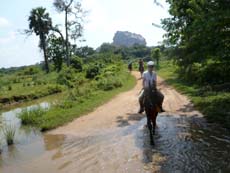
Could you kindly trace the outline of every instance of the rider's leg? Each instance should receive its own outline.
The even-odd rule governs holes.
[[[161,112],[165,112],[165,110],[163,108],[164,95],[158,90],[157,93],[157,101],[159,108],[160,106]]]
[[[144,90],[142,90],[139,96],[138,101],[139,99],[140,108],[138,112],[139,113],[143,113],[144,111]]]

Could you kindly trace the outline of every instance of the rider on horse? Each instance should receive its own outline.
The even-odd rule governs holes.
[[[157,76],[156,72],[154,70],[154,62],[152,61],[147,62],[148,70],[144,72],[142,76],[143,80],[143,89],[142,89],[140,94],[139,97],[140,108],[138,113],[143,113],[144,111],[144,102],[145,96],[146,96],[148,92],[147,91],[153,86],[155,86],[156,89]],[[156,102],[160,110],[160,112],[164,112],[163,108],[162,107],[163,102],[164,98],[164,96],[158,89],[156,92]]]

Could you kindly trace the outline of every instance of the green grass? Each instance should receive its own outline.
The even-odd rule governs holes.
[[[40,120],[43,114],[45,114],[48,110],[49,109],[45,109],[40,106],[33,108],[28,108],[22,109],[22,110],[18,115],[19,119],[20,118],[22,122],[22,124],[26,125],[37,124],[41,122]]]
[[[14,126],[12,125],[7,125],[7,126],[3,128],[3,133],[6,141],[8,145],[12,145],[14,142],[14,138],[16,130]]]
[[[56,72],[52,72],[49,74],[45,74],[45,73],[41,71],[37,73],[32,75],[19,75],[19,73],[7,74],[0,76],[0,104],[2,105],[17,102],[32,100],[36,99],[53,94],[55,94],[61,92],[65,89],[65,87],[56,83],[56,79],[58,75]]]
[[[106,87],[103,91],[100,87],[99,89],[98,86],[99,81],[92,80],[92,81],[83,85],[79,88],[72,89],[67,95],[65,99],[52,105],[49,110],[40,114],[41,110],[35,110],[31,111],[27,110],[23,112],[19,115],[22,119],[22,123],[36,126],[42,130],[40,131],[44,131],[55,128],[66,123],[71,121],[76,118],[89,112],[100,105],[108,101],[117,94],[130,89],[135,86],[136,81],[134,77],[127,72],[125,67],[121,67],[122,70],[117,73],[116,76],[123,84],[120,86],[110,88],[110,90]],[[106,79],[104,75],[103,80]],[[106,84],[112,85],[107,82]]]
[[[174,62],[167,60],[165,60],[160,62],[160,68],[158,71],[158,73],[161,77],[165,79],[166,83],[173,86],[174,88],[183,94],[186,94],[191,100],[196,108],[201,111],[210,122],[217,122],[221,124],[225,127],[230,128],[230,93],[228,92],[221,92],[223,91],[215,92],[210,91],[203,89],[206,87],[204,86],[199,86],[194,83],[190,82],[186,82],[180,79],[177,72],[178,67],[177,66],[172,63]]]

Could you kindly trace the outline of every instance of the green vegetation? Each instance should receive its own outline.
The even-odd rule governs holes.
[[[3,132],[5,138],[8,145],[12,145],[14,142],[14,138],[16,130],[14,126],[12,125],[6,125],[8,126],[4,127]]]
[[[161,62],[161,63],[159,71],[158,70],[159,75],[165,79],[167,83],[173,86],[179,91],[184,94],[188,95],[189,97],[192,101],[197,109],[201,111],[207,118],[208,120],[212,122],[216,122],[221,124],[228,128],[230,128],[230,97],[229,88],[225,85],[211,86],[213,85],[199,85],[193,81],[192,80],[189,82],[180,78],[180,74],[178,73],[179,67],[171,60],[165,60]]]
[[[151,50],[151,58],[156,61],[156,64],[158,68],[159,66],[160,52],[160,49],[159,48],[155,48]]]
[[[111,64],[110,63],[101,68],[97,74],[94,78],[88,79],[82,76],[81,84],[73,88],[69,88],[65,97],[61,101],[57,101],[51,105],[49,109],[43,110],[39,107],[29,110],[30,109],[24,110],[18,115],[22,119],[22,123],[26,125],[33,125],[39,127],[43,131],[51,129],[64,124],[83,114],[93,110],[93,109],[109,100],[115,95],[120,92],[130,89],[134,86],[135,82],[135,78],[127,72],[126,67],[121,61]],[[70,78],[64,78],[68,81],[70,81],[74,87],[76,82],[80,82],[76,78],[72,79]],[[78,76],[84,75],[85,73],[78,74]],[[88,68],[91,68],[90,64]],[[102,59],[101,63],[104,61]],[[99,62],[98,60],[96,64]],[[91,73],[95,74],[94,72]]]
[[[22,123],[22,124],[27,125],[35,124],[36,123],[40,123],[36,120],[38,119],[49,110],[47,109],[43,109],[43,108],[39,106],[31,109],[27,108],[22,110],[19,114],[19,118],[21,119]]]
[[[167,0],[170,5],[169,13],[173,16],[162,21],[163,27],[167,32],[166,36],[168,39],[164,41],[169,45],[171,49],[170,53],[171,53],[170,57],[174,58],[175,61],[179,68],[178,72],[181,78],[185,80],[204,85],[222,85],[230,82],[230,60],[229,56],[230,54],[229,33],[230,35],[229,24],[230,7],[228,1],[213,0],[213,1],[202,0],[194,1],[196,0],[184,1],[185,0],[171,1]]]
[[[230,103],[230,68],[229,49],[230,51],[229,36],[230,32],[229,27],[229,15],[230,13],[229,2],[216,0],[209,1],[205,0],[191,0],[187,1],[181,0],[174,1],[166,0],[169,4],[169,11],[171,17],[162,20],[163,27],[166,31],[166,35],[167,40],[164,40],[166,47],[162,54],[172,60],[162,62],[160,70],[160,75],[164,78],[177,89],[190,97],[197,108],[207,116],[208,120],[215,122],[219,122],[230,129],[230,111],[229,107]]]
[[[0,104],[7,104],[11,103],[16,102],[26,101],[35,99],[49,95],[61,92],[65,89],[65,86],[63,85],[58,84],[56,81],[58,74],[54,72],[52,72],[48,75],[47,75],[43,72],[41,68],[39,68],[36,66],[32,66],[30,67],[25,67],[21,69],[16,72],[2,73],[0,73],[0,86],[1,90],[0,95]]]

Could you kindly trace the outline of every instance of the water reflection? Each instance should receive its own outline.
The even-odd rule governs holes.
[[[143,154],[145,157],[144,162],[147,163],[155,164],[155,160],[153,158],[160,153],[161,158],[164,160],[161,164],[161,172],[187,172],[185,173],[193,172],[217,172],[230,171],[230,134],[227,130],[220,127],[212,124],[208,124],[203,118],[196,117],[196,116],[188,118],[189,117],[184,117],[160,116],[158,119],[158,127],[157,133],[155,138],[156,142],[154,149],[150,146],[146,145],[143,145]]]
[[[17,109],[2,114],[0,121],[13,121],[18,127],[16,138],[16,144],[12,146],[3,148],[3,152],[0,156],[0,167],[3,173],[18,170],[15,172],[43,172],[49,170],[49,172],[131,172],[184,172],[188,173],[201,172],[230,172],[230,132],[216,125],[207,123],[203,118],[196,116],[187,117],[183,116],[159,115],[157,122],[158,126],[155,137],[155,147],[149,146],[149,138],[148,131],[144,126],[147,120],[138,114],[129,114],[128,119],[121,116],[117,118],[117,127],[98,131],[98,133],[89,134],[83,137],[59,135],[52,135],[48,133],[42,134],[35,128],[20,126],[20,120],[14,115],[21,109]]]

